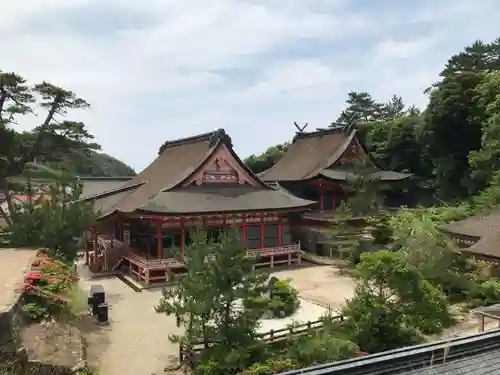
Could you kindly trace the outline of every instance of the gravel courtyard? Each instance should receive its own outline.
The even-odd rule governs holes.
[[[337,312],[344,305],[346,300],[354,297],[355,286],[354,282],[349,276],[342,276],[338,274],[338,268],[331,266],[313,266],[311,267],[289,270],[278,271],[272,274],[281,279],[291,279],[291,283],[298,291],[301,298]]]
[[[109,313],[110,325],[103,327],[95,327],[87,333],[89,363],[99,366],[101,374],[110,375],[140,375],[163,374],[163,369],[176,363],[178,359],[178,346],[168,340],[169,333],[180,333],[180,329],[176,327],[175,318],[155,313],[154,308],[161,296],[160,289],[152,289],[136,292],[116,277],[103,278],[98,280],[89,280],[82,271],[81,287],[86,293],[91,284],[101,284],[105,289],[110,309]],[[263,319],[260,331],[283,328],[295,321],[307,322],[317,320],[330,309],[338,310],[353,293],[354,287],[352,280],[347,277],[339,276],[335,267],[327,266],[317,266],[308,268],[278,271],[272,274],[280,278],[291,278],[293,284],[298,290],[302,299],[300,309],[290,317],[283,319]]]
[[[97,280],[91,280],[84,278],[81,282],[82,288],[86,293],[91,284],[100,284],[104,287],[109,306],[109,325],[101,328],[97,327],[87,334],[88,349],[87,354],[90,363],[99,367],[101,375],[140,375],[163,374],[164,368],[178,362],[178,345],[171,343],[168,337],[170,333],[179,333],[174,317],[158,314],[154,311],[154,307],[160,299],[161,290],[145,290],[141,292],[136,292],[116,277],[110,277]]]

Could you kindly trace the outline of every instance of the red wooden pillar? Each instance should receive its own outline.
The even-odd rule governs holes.
[[[278,246],[281,247],[282,245],[282,222],[281,218],[279,218],[278,225]]]
[[[162,226],[162,222],[163,221],[159,220],[157,222],[157,258],[160,259],[162,258],[163,248],[163,241]]]
[[[180,222],[181,232],[181,239],[180,248],[181,254],[184,254],[185,242],[185,233],[184,220],[185,219],[181,218],[181,224]]]
[[[245,249],[247,248],[246,243],[246,227],[247,229],[246,220],[246,216],[247,215],[243,216],[242,221],[243,221],[241,225],[240,224],[241,230],[241,237],[243,248]]]
[[[265,248],[264,247],[264,216],[265,215],[261,214],[260,233],[261,245],[261,249]]]

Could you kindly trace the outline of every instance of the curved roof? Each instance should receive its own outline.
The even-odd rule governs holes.
[[[341,127],[333,127],[335,128],[323,129],[308,133],[302,132],[297,133],[293,140],[291,145],[286,153],[269,169],[260,173],[259,176],[263,181],[298,181],[321,177],[333,180],[345,181],[347,177],[354,174],[338,168],[338,162],[346,152],[351,144],[355,143],[359,145],[362,153],[369,156],[367,152],[357,138],[357,130],[348,133]],[[373,176],[378,179],[386,181],[392,181],[401,180],[410,177],[409,174],[379,170],[375,169]]]
[[[220,130],[174,141],[165,142],[160,149],[157,157],[152,163],[136,176],[117,189],[83,199],[94,201],[95,206],[100,209],[104,217],[116,212],[124,212],[143,211],[163,213],[177,213],[214,212],[277,209],[294,209],[302,207],[306,209],[315,202],[288,195],[274,189],[261,180],[247,168],[232,148],[231,140],[224,130]],[[220,183],[214,184],[204,183],[200,186],[185,186],[189,178],[200,170],[209,158],[222,148],[227,149],[234,161],[249,177],[255,183],[252,188],[244,185],[235,187],[228,183]],[[229,198],[229,192],[236,195]]]
[[[500,258],[500,210],[495,210],[489,214],[470,217],[463,220],[448,224],[442,225],[441,229],[446,232],[455,235],[468,237],[476,243],[463,250],[469,252],[497,258]]]

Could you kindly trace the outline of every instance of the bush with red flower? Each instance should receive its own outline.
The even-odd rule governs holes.
[[[72,264],[49,258],[46,252],[39,252],[36,258],[32,263],[30,270],[25,276],[23,289],[24,293],[23,298],[23,308],[33,320],[37,321],[54,318],[59,318],[63,316],[70,317],[72,314],[71,297],[77,287],[78,277],[74,269]]]

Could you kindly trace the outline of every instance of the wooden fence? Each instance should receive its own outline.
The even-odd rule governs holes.
[[[314,321],[310,321],[303,323],[293,324],[281,329],[273,330],[273,329],[258,334],[257,337],[265,343],[270,344],[282,341],[291,337],[298,337],[306,335],[312,331],[317,331],[324,328],[324,319]],[[194,358],[194,357],[203,351],[205,347],[204,342],[195,342],[190,349],[186,348],[182,343],[179,346],[179,358],[181,363],[188,360],[191,364]],[[344,317],[340,315],[329,318],[333,321],[343,321]],[[207,346],[213,346],[214,342],[210,342]]]

